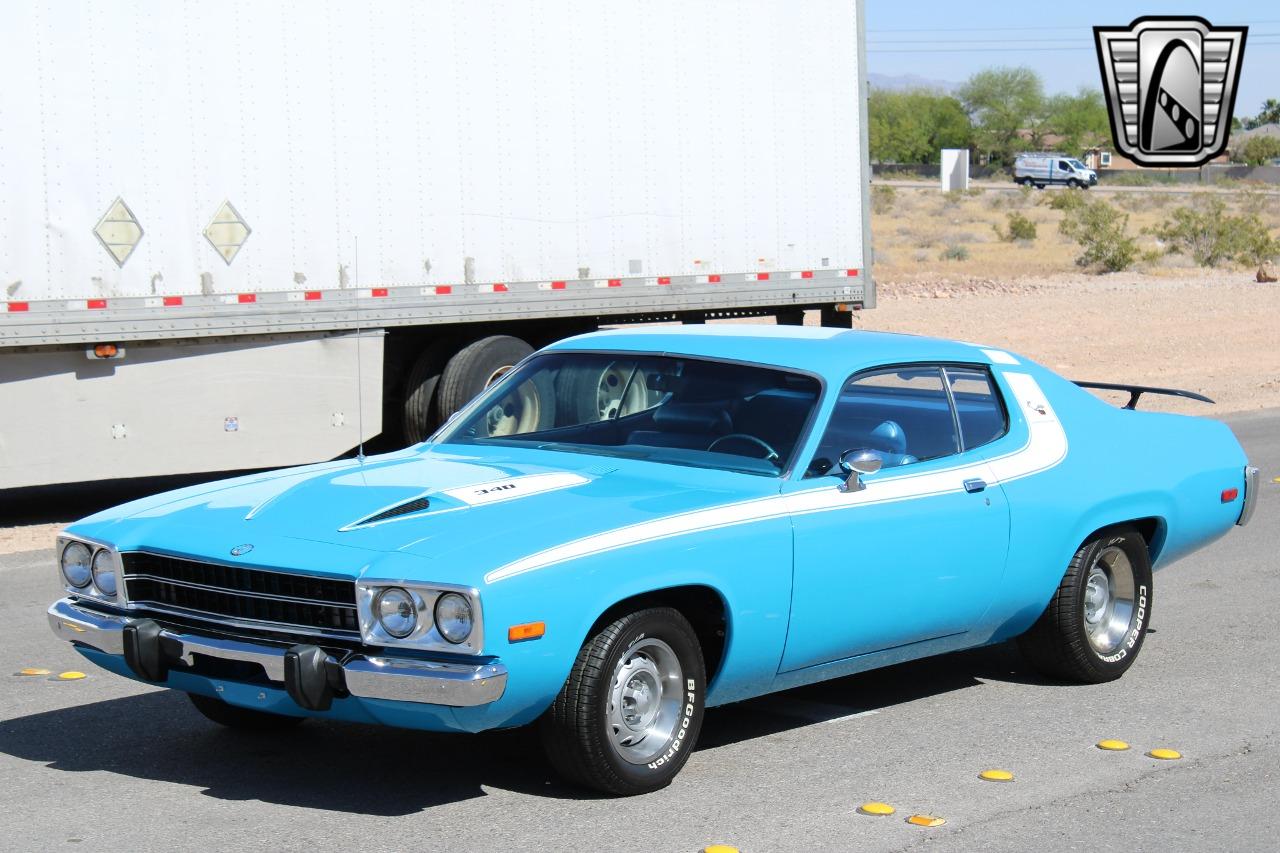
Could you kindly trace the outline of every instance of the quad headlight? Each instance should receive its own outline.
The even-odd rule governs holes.
[[[450,592],[438,597],[435,607],[435,620],[438,631],[450,643],[458,644],[463,642],[470,636],[473,626],[473,618],[472,609],[468,600],[459,594]]]
[[[417,583],[396,578],[383,581],[364,579],[357,583],[357,607],[364,644],[467,654],[481,654],[483,643],[482,616],[478,593],[470,588],[441,584]]]
[[[72,588],[83,589],[89,585],[92,579],[92,552],[88,546],[80,542],[73,541],[66,544],[62,550],[60,560],[61,571],[64,579]]]
[[[413,633],[418,623],[418,608],[413,596],[404,589],[397,587],[388,587],[378,593],[374,602],[374,615],[380,627],[393,637],[399,639],[406,638]]]
[[[94,555],[91,566],[91,571],[94,585],[100,593],[107,597],[114,598],[117,592],[117,571],[115,557],[110,550],[104,548],[97,551]]]

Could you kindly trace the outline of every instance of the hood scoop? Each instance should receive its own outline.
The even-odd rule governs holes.
[[[349,526],[358,527],[373,524],[402,516],[425,511],[430,508],[430,502],[428,498],[423,496],[381,511]]]

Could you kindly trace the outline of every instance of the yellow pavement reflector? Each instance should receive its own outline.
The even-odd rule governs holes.
[[[87,676],[85,673],[77,671],[68,671],[60,673],[57,677],[58,680],[76,680],[83,679]]]
[[[1150,757],[1165,760],[1173,760],[1182,758],[1181,753],[1175,750],[1166,748],[1156,748],[1146,753]]]
[[[1119,751],[1128,750],[1131,746],[1126,742],[1121,740],[1111,739],[1105,739],[1096,744],[1097,748],[1110,751]]]
[[[702,853],[740,853],[739,849],[730,845],[722,844],[713,844],[706,847],[704,847]]]
[[[51,671],[47,669],[29,667],[21,670],[16,674],[20,676],[43,676],[51,674]]]
[[[885,816],[893,814],[896,810],[891,805],[881,802],[869,802],[861,805],[857,810],[863,814],[874,816]]]
[[[983,770],[978,777],[986,781],[1005,782],[1009,782],[1013,780],[1013,774],[1009,771],[998,769]]]
[[[919,826],[926,827],[936,827],[944,825],[946,822],[944,818],[927,815],[913,815],[906,819],[908,823]]]

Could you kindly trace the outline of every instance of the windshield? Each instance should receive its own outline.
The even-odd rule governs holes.
[[[1081,161],[1074,159],[1067,160],[1073,168],[1079,170],[1086,170],[1087,168]]]
[[[664,463],[776,476],[787,469],[821,390],[814,377],[766,367],[669,356],[552,352],[535,356],[485,392],[437,435],[436,443],[535,447],[560,451],[635,458]]]

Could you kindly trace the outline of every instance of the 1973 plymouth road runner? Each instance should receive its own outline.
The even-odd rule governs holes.
[[[405,451],[236,478],[137,501],[78,521],[59,540],[59,570],[67,595],[48,609],[52,630],[105,670],[186,692],[203,715],[228,726],[279,728],[310,716],[461,733],[536,723],[555,767],[576,782],[623,795],[669,784],[692,750],[707,707],[907,660],[1017,638],[1030,663],[1055,678],[1086,682],[1115,680],[1135,661],[1153,609],[1153,572],[1249,520],[1258,479],[1229,428],[1213,420],[1116,408],[1019,355],[967,343],[834,329],[725,325],[614,330],[565,340],[526,358],[426,442]]]

